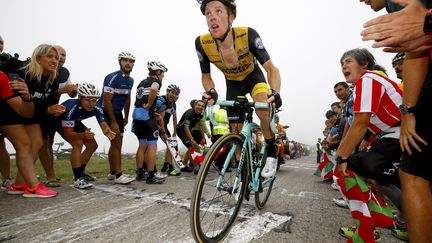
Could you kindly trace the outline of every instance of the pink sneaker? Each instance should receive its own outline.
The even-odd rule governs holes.
[[[9,187],[7,191],[7,194],[13,195],[17,195],[24,194],[24,185],[26,184],[19,185],[14,182],[15,183],[12,183]]]
[[[29,198],[46,198],[55,197],[57,194],[58,193],[46,187],[41,183],[39,183],[33,188],[28,188],[30,187],[26,184],[24,187],[24,192],[23,196]]]

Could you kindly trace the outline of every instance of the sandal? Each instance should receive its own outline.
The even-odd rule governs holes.
[[[60,179],[58,178],[54,179],[48,179],[44,184],[45,186],[50,187],[60,187],[61,185]]]

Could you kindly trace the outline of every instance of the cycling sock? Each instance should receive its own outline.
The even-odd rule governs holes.
[[[110,171],[109,174],[114,175],[115,175],[115,171]]]
[[[82,167],[77,167],[79,168],[72,168],[74,176],[75,181],[82,177]]]
[[[148,178],[153,178],[156,171],[154,170],[152,171],[148,171]]]
[[[274,137],[271,139],[265,139],[265,141],[267,145],[267,157],[271,157],[276,158],[276,148],[275,139]]]
[[[118,178],[122,176],[122,175],[121,171],[119,174],[116,174],[116,178]]]
[[[174,169],[172,164],[169,164],[168,167],[169,170],[173,170]]]
[[[84,173],[86,166],[86,164],[82,164],[81,167],[83,173]]]

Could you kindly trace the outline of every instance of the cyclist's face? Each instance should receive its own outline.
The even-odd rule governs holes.
[[[123,58],[119,61],[121,71],[126,74],[130,74],[130,73],[132,70],[134,66],[134,63],[135,61],[131,59]]]
[[[91,111],[95,108],[96,104],[97,101],[99,97],[80,97],[80,103],[82,108],[86,111]]]
[[[206,5],[205,12],[206,19],[209,31],[214,38],[219,38],[223,36],[227,30],[228,26],[228,11],[226,6],[222,3],[219,1],[211,1]],[[229,18],[231,18],[231,23],[234,18],[234,15],[230,14]]]
[[[172,92],[168,92],[167,97],[170,102],[174,102],[177,101],[179,94],[175,93],[177,92],[170,91]]]
[[[204,103],[202,102],[197,102],[195,105],[194,110],[196,114],[199,114],[203,112],[204,108]]]

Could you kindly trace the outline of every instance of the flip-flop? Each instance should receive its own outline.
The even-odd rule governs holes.
[[[44,184],[45,186],[50,187],[60,187],[61,185],[61,183],[59,179],[51,179],[47,180]]]

